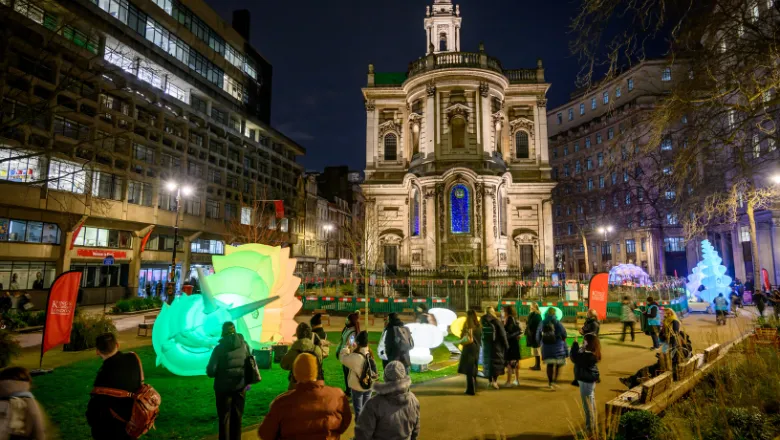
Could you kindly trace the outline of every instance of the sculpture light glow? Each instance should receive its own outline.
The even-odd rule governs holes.
[[[702,241],[702,259],[693,270],[693,280],[686,285],[691,295],[698,295],[705,303],[711,303],[722,292],[727,302],[730,303],[730,285],[733,279],[726,274],[727,268],[721,264],[722,260],[718,255],[716,251],[707,239]],[[705,290],[698,292],[698,284],[705,286]]]
[[[233,320],[238,331],[252,348],[259,348],[263,343],[292,340],[296,325],[294,317],[303,304],[293,296],[301,279],[292,276],[296,260],[289,258],[289,249],[255,244],[225,248],[226,256],[213,256],[214,274],[206,276],[205,272],[199,271],[202,295],[180,296],[170,306],[165,303],[155,323],[152,340],[157,357],[157,365],[163,365],[174,374],[188,376],[203,375],[212,351],[220,339],[222,323]]]
[[[557,307],[552,307],[556,312],[556,316],[558,321],[561,321],[563,317],[563,313],[562,310]],[[546,307],[540,307],[540,313],[543,318],[544,316],[545,318],[547,310],[551,307],[548,306],[544,306]]]
[[[633,285],[644,286],[651,286],[652,282],[649,276],[641,267],[631,264],[619,264],[610,269],[609,274],[609,284],[616,285],[620,285],[629,283]]]
[[[457,316],[456,313],[448,309],[442,308],[433,308],[428,311],[428,313],[434,316],[436,320],[437,326],[442,332],[443,337],[446,337],[448,334],[448,329],[452,323],[456,320]]]
[[[429,349],[437,347],[443,343],[443,335],[438,327],[430,324],[411,323],[405,325],[411,332],[414,343],[414,348],[409,352],[411,363],[417,365],[426,365],[433,361],[433,357]]]

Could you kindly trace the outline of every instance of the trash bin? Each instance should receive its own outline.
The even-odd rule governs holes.
[[[263,369],[267,370],[272,368],[272,351],[270,347],[264,347],[260,349],[251,351],[254,357],[259,369]]]
[[[285,354],[289,351],[289,345],[282,344],[272,345],[273,355],[273,359],[274,363],[280,363]]]
[[[634,313],[637,317],[637,320],[640,324],[640,330],[642,333],[646,333],[647,325],[647,318],[644,314],[642,310],[636,309],[635,308]]]

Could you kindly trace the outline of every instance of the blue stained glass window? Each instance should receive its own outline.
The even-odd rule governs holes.
[[[420,236],[420,200],[419,191],[414,188],[413,193],[412,204],[413,202],[412,211],[411,226],[412,236]]]
[[[451,232],[455,234],[462,234],[470,232],[470,200],[468,187],[462,184],[458,184],[453,187],[451,191]]]

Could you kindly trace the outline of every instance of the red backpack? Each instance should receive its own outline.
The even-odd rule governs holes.
[[[111,410],[113,417],[126,424],[126,432],[128,436],[135,439],[140,437],[154,427],[154,423],[159,413],[159,407],[161,403],[161,397],[157,391],[150,385],[144,383],[144,378],[143,367],[140,359],[136,353],[133,353],[139,364],[141,380],[141,386],[136,392],[132,393],[122,390],[105,387],[94,387],[91,393],[119,398],[130,398],[134,400],[130,420],[125,420],[121,417]]]

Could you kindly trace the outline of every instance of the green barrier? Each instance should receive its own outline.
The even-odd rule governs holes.
[[[449,302],[448,298],[439,298],[429,297],[428,300],[428,305],[429,309],[432,308],[449,308]]]
[[[402,313],[406,309],[411,308],[408,298],[396,298],[392,299],[391,308],[392,312],[397,313]]]
[[[620,319],[622,312],[622,302],[607,302],[607,318]]]
[[[349,313],[353,312],[358,306],[356,305],[353,297],[339,297],[336,306],[334,310],[338,312]]]
[[[391,299],[385,298],[373,298],[370,307],[370,312],[375,313],[387,314],[393,312],[393,304]]]
[[[328,297],[320,297],[319,300],[320,305],[319,309],[322,309],[330,311],[338,311],[339,303],[338,298],[330,296]]]
[[[303,306],[303,310],[307,311],[311,311],[315,310],[320,309],[320,304],[319,297],[315,296],[304,296],[302,300],[304,305]]]

